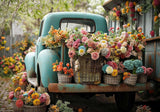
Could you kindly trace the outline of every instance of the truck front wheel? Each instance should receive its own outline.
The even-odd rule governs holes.
[[[119,93],[116,93],[115,96],[115,100],[119,111],[122,112],[127,112],[131,111],[131,110],[134,105],[135,101],[135,92],[123,92]]]

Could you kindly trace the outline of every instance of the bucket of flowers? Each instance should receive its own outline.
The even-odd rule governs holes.
[[[34,88],[32,88],[28,91],[22,91],[20,87],[16,88],[14,92],[10,92],[9,94],[9,98],[13,100],[15,99],[15,105],[16,105],[15,107],[19,109],[19,108],[23,108],[23,112],[45,112],[47,109],[47,105],[51,104],[50,103],[50,95],[49,97],[48,93],[44,92],[45,93],[40,93],[36,92]],[[18,98],[17,96],[18,94]]]
[[[104,83],[107,84],[114,85],[118,85],[120,83],[121,77],[119,73],[118,75],[118,65],[113,61],[108,61],[107,64],[105,64],[102,68],[102,70],[104,74]]]
[[[59,64],[57,60],[54,64],[53,62],[53,71],[57,72],[58,78],[58,83],[71,83],[72,78],[73,74],[73,69],[71,68],[69,63],[66,64],[66,66],[63,66],[63,62],[59,62]]]
[[[142,67],[144,71],[143,73],[138,75],[137,83],[146,83],[147,81],[148,76],[150,76],[152,74],[153,70],[151,67],[148,67],[148,68],[144,66],[142,66]]]
[[[123,77],[124,83],[130,85],[134,86],[136,84],[138,75],[144,73],[144,70],[142,66],[142,61],[138,59],[133,60],[129,59],[131,60],[125,60],[123,64],[124,66],[127,70],[128,71],[123,73]]]
[[[12,103],[13,109],[15,112],[23,112],[23,101],[21,100],[23,96],[24,90],[21,89],[21,87],[17,87],[14,91],[9,92],[9,99],[10,99]]]
[[[99,32],[98,32],[95,34],[91,34],[82,29],[80,30],[75,30],[70,32],[69,35],[70,36],[68,40],[66,41],[66,45],[69,49],[68,54],[70,58],[70,62],[73,64],[74,72],[75,83],[92,84],[99,84],[101,81],[101,73],[102,61],[102,57],[100,56],[101,50],[102,49],[106,47],[107,47],[106,40],[103,41],[104,34],[102,34]],[[103,47],[100,45],[103,44]]]

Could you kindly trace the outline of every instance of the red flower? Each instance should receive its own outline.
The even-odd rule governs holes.
[[[135,16],[134,13],[131,13],[130,16],[131,17],[133,18]]]
[[[151,36],[154,37],[154,32],[153,29],[150,33]]]
[[[138,19],[134,18],[133,17],[133,21],[136,21]]]
[[[133,2],[130,2],[129,5],[130,8],[133,8],[134,6]]]
[[[16,105],[19,109],[20,108],[23,106],[23,101],[20,99],[16,101]]]
[[[160,0],[153,0],[153,5],[155,6],[159,6],[160,4]]]
[[[121,11],[117,10],[119,11],[116,11],[116,15],[119,17],[120,17]]]
[[[135,8],[131,8],[130,10],[131,12],[135,12]]]

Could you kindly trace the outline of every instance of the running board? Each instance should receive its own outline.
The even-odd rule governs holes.
[[[153,88],[153,84],[149,82],[148,82],[144,84],[139,84],[138,82],[135,86],[131,86],[124,84],[122,84],[115,86],[105,84],[93,85],[76,84],[72,83],[68,84],[69,83],[64,84],[54,83],[50,83],[48,86],[48,88],[49,92],[60,93],[99,93],[114,92],[130,92],[139,91],[148,90],[152,88]]]

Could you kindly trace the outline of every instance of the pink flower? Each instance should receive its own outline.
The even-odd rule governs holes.
[[[93,52],[91,53],[91,57],[93,60],[97,60],[99,57],[99,53],[97,52]]]
[[[89,53],[93,52],[93,48],[88,48],[87,53]]]
[[[133,18],[133,21],[136,21],[137,19],[138,18]]]
[[[150,33],[151,36],[154,37],[154,32],[153,29]]]
[[[121,11],[117,10],[119,11],[116,11],[116,15],[119,17],[120,17]]]
[[[80,43],[80,39],[78,39],[73,43],[73,47],[77,49],[79,47]]]
[[[125,57],[128,58],[131,56],[131,51],[127,51],[125,54]]]
[[[112,61],[109,61],[106,63],[114,69],[118,69],[118,65],[116,63]]]
[[[139,27],[136,29],[141,30],[142,30],[142,27]]]
[[[88,47],[90,47],[94,49],[96,49],[97,44],[93,41],[91,40],[89,40],[88,43]]]
[[[16,102],[16,106],[19,108],[21,108],[23,105],[24,104],[22,100],[20,99],[19,98]]]
[[[14,97],[14,91],[10,91],[12,92],[9,92],[9,99],[13,99]]]
[[[74,39],[72,38],[76,35],[74,34],[72,34],[71,36],[70,34],[70,39]]]
[[[27,80],[24,78],[22,78],[22,81],[25,82]]]
[[[121,28],[117,27],[117,31],[118,30]]]
[[[118,48],[120,48],[122,44],[119,42],[117,44]]]
[[[23,76],[24,74],[27,78],[27,72],[23,72]]]
[[[130,2],[129,5],[130,8],[133,8],[134,6],[133,2]]]
[[[30,90],[28,93],[28,95],[31,95],[34,91],[35,90],[31,89]]]
[[[147,75],[151,75],[153,71],[153,69],[151,68],[147,68],[146,71]]]
[[[44,93],[46,96],[46,105],[49,105],[50,103],[50,95],[49,97],[48,93]]]
[[[22,93],[20,96],[19,94],[19,99],[22,99],[23,97]]]
[[[83,43],[87,41],[85,40],[88,40],[88,37],[84,36],[83,38],[82,36],[82,41]]]
[[[47,95],[45,93],[41,95],[40,98],[39,98],[41,103],[45,103],[46,101]]]
[[[82,34],[87,35],[87,31],[86,31],[82,29],[81,32]]]
[[[128,46],[128,51],[132,51],[133,50],[133,46],[128,45],[130,46]]]
[[[3,69],[5,66],[6,65],[2,65]]]
[[[110,57],[111,53],[111,51],[109,50],[107,55],[105,57],[106,59]]]
[[[73,50],[69,50],[68,54],[70,58],[73,58],[75,55],[75,51]]]
[[[126,24],[122,26],[124,27],[122,28],[127,28],[127,24]]]
[[[144,70],[144,74],[146,74],[146,70],[147,70],[145,66],[142,66],[143,70]]]

